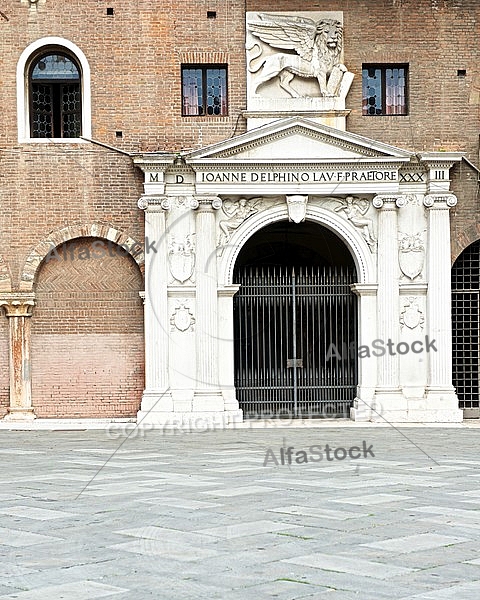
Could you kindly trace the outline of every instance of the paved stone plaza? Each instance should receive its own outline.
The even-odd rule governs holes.
[[[326,422],[315,428],[253,428],[197,433],[150,431],[136,432],[128,439],[101,431],[1,431],[0,547],[1,559],[0,600],[93,600],[98,598],[187,600],[194,599],[354,599],[477,600],[480,596],[480,468],[478,427],[411,428],[332,426]],[[332,451],[340,447],[348,449],[359,446],[362,458],[337,460]],[[304,451],[318,462],[295,463]],[[363,457],[363,440],[376,456]],[[318,463],[319,447],[310,452],[311,445],[321,446],[325,455]],[[292,457],[292,465],[282,465],[280,457]],[[327,460],[325,444],[331,449]]]

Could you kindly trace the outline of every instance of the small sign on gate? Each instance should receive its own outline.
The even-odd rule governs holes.
[[[299,368],[303,368],[303,359],[295,359],[291,358],[293,359],[287,359],[287,368],[295,368],[295,367]]]

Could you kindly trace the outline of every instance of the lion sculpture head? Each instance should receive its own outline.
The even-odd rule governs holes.
[[[339,63],[343,45],[343,29],[341,24],[339,21],[331,19],[324,19],[317,22],[316,29],[316,43],[322,62],[327,63],[330,68]]]

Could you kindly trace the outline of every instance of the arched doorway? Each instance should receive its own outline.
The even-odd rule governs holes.
[[[459,408],[464,410],[464,417],[480,417],[479,387],[480,381],[479,321],[480,315],[480,241],[476,241],[465,249],[454,263],[452,270],[452,330],[453,382],[459,401]]]
[[[257,416],[280,417],[348,416],[355,395],[357,383],[357,312],[356,299],[349,286],[357,280],[357,274],[351,254],[345,244],[331,231],[313,222],[293,223],[281,220],[258,231],[247,242],[239,254],[235,265],[234,282],[241,286],[234,299],[235,383],[237,398],[246,418]]]

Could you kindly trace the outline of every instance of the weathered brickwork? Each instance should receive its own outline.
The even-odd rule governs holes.
[[[117,257],[93,261],[44,264],[36,275],[37,263],[27,263],[33,252],[55,232],[96,223],[134,240],[144,239],[144,215],[136,203],[142,191],[142,177],[126,153],[195,149],[243,133],[247,125],[242,113],[246,107],[245,11],[343,10],[345,63],[356,76],[347,99],[348,130],[413,151],[462,151],[472,164],[479,166],[480,76],[478,68],[480,3],[476,0],[242,0],[150,1],[47,0],[32,5],[19,0],[5,0],[0,8],[0,104],[2,111],[0,141],[0,290],[30,288],[38,295],[32,319],[33,395],[37,416],[133,416],[140,402],[143,372],[142,307],[137,293],[144,287],[138,267],[131,258]],[[59,36],[76,44],[84,52],[91,70],[92,138],[121,152],[89,143],[18,143],[16,73],[19,56],[30,43],[47,36]],[[228,117],[181,117],[181,64],[194,61],[228,63]],[[362,117],[362,63],[409,63],[409,115],[400,117]],[[454,167],[452,189],[460,201],[452,212],[452,259],[480,236],[478,221],[478,172],[465,162]],[[0,414],[8,402],[8,321],[2,314],[0,328]],[[216,11],[216,18],[207,18],[207,11]],[[114,15],[107,15],[107,6],[114,9]]]
[[[120,247],[103,239],[80,238],[59,246],[45,260],[41,268],[36,288],[37,303],[32,321],[32,390],[36,416],[69,417],[111,417],[134,416],[139,407],[139,393],[143,388],[143,307],[139,293],[143,288],[142,277],[137,265],[130,257],[120,255]]]

